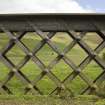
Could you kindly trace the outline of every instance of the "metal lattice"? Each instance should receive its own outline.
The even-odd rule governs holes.
[[[17,32],[15,33],[16,35],[11,31],[6,28],[5,26],[1,25],[0,27],[3,32],[9,37],[9,42],[0,52],[0,58],[1,62],[5,64],[5,66],[9,68],[10,71],[7,76],[5,80],[0,86],[1,86],[1,91],[3,91],[9,94],[12,94],[12,91],[9,89],[7,84],[13,77],[15,75],[22,81],[25,83],[26,83],[26,87],[24,89],[24,94],[27,94],[32,88],[40,94],[44,94],[43,93],[37,86],[37,84],[45,75],[49,78],[56,84],[56,88],[50,93],[48,94],[53,94],[55,91],[57,95],[58,94],[63,90],[67,90],[71,94],[73,94],[72,89],[69,89],[67,85],[68,83],[72,83],[72,82],[78,75],[88,86],[80,93],[83,94],[88,91],[95,91],[98,87],[98,83],[97,81],[101,79],[105,74],[105,62],[99,57],[99,53],[105,48],[105,32],[98,29],[96,32],[102,39],[102,42],[97,46],[95,50],[94,50],[91,48],[82,40],[85,35],[86,37],[86,35],[88,31],[82,31],[78,36],[76,31],[70,30],[66,31],[66,32],[71,39],[72,37],[73,41],[67,46],[66,46],[62,52],[59,49],[52,41],[52,39],[56,34],[58,32],[51,32],[45,33],[39,29],[39,27],[31,22],[28,22],[29,27],[30,27],[34,30],[33,35],[35,31],[35,33],[42,39],[33,50],[34,51],[30,51],[30,50],[21,40],[26,34],[28,32]],[[27,63],[30,59],[41,69],[41,72],[34,81],[31,81],[26,75],[21,72],[21,68],[23,68]],[[43,61],[39,59],[36,55],[44,46],[46,43],[57,55],[57,56],[54,60],[50,62],[48,66],[45,65]],[[73,72],[71,73],[62,81],[52,72],[52,70],[54,67],[54,66],[58,64],[62,59],[71,69],[72,67]],[[77,44],[86,52],[88,56],[77,66],[66,54],[74,48]],[[102,69],[103,71],[99,76],[98,74],[94,81],[90,79],[87,75],[82,72],[93,59]],[[15,65],[6,55],[16,44],[26,55],[19,63],[18,65]]]

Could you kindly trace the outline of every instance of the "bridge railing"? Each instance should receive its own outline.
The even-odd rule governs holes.
[[[29,92],[30,92],[31,89],[35,89],[39,94],[43,94],[43,90],[42,92],[37,86],[37,83],[45,76],[46,76],[53,81],[56,86],[55,87],[49,94],[53,94],[54,93],[59,94],[62,90],[66,90],[72,94],[73,94],[72,89],[68,88],[67,84],[71,84],[74,79],[78,76],[88,85],[85,87],[83,87],[82,91],[80,94],[95,92],[100,84],[104,79],[105,73],[105,60],[101,59],[99,55],[101,51],[105,48],[105,15],[95,14],[31,14],[15,15],[11,14],[13,15],[0,15],[0,29],[1,33],[5,33],[8,37],[9,39],[8,43],[4,46],[2,48],[0,51],[0,62],[4,64],[10,70],[4,81],[1,81],[1,91],[3,91],[9,94],[10,94],[14,93],[11,91],[13,90],[8,87],[8,83],[14,76],[15,75],[19,78],[22,83],[24,82],[25,84],[24,92],[25,94]],[[40,68],[41,72],[34,81],[30,80],[25,74],[21,72],[21,70],[29,61],[30,60],[31,60]],[[70,73],[65,79],[61,81],[52,71],[52,68],[60,62],[62,60],[74,71]],[[54,44],[52,40],[52,38],[57,35],[55,34],[58,32],[65,32],[73,40],[69,45],[65,47],[63,51],[59,50],[59,47]],[[57,57],[55,58],[46,66],[42,60],[38,58],[36,54],[47,44],[57,55]],[[81,49],[85,50],[84,51],[88,56],[78,65],[75,64],[66,54],[70,51],[76,46],[74,45],[79,45]],[[28,32],[36,33],[41,39],[41,40],[37,45],[32,51],[21,41],[22,39]],[[91,62],[91,61],[95,61],[97,64],[102,70],[103,71],[99,74],[97,76],[94,80],[91,80],[87,75],[82,72]],[[16,65],[14,62],[9,59],[7,55],[9,51],[13,50],[12,49],[16,44],[25,54],[25,55],[23,59]],[[83,39],[87,34],[89,32],[95,32],[102,40],[95,49],[91,48]],[[0,67],[0,71],[2,71],[2,67]]]

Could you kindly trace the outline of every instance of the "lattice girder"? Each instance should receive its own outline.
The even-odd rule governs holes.
[[[101,51],[105,48],[105,34],[95,23],[94,26],[97,31],[95,31],[98,35],[99,36],[101,37],[102,41],[94,50],[89,46],[87,45],[83,39],[86,35],[89,32],[86,30],[82,30],[84,31],[79,32],[79,35],[77,34],[78,32],[75,30],[70,30],[68,25],[65,21],[65,26],[67,30],[65,31],[68,35],[69,37],[73,39],[73,41],[69,43],[69,45],[65,47],[63,51],[60,50],[55,44],[52,40],[53,37],[56,36],[57,31],[51,31],[47,33],[43,32],[37,24],[33,24],[33,22],[29,21],[27,21],[28,27],[30,27],[33,31],[33,35],[37,34],[41,39],[42,40],[38,43],[37,44],[32,51],[20,40],[26,35],[27,31],[24,31],[14,32],[10,30],[6,27],[4,25],[0,25],[0,29],[3,32],[9,37],[9,41],[6,46],[4,46],[0,52],[0,60],[4,65],[10,69],[8,70],[10,70],[5,79],[0,85],[1,86],[0,91],[3,91],[9,94],[13,94],[12,90],[10,89],[9,88],[8,83],[14,76],[15,75],[19,78],[22,83],[26,84],[24,88],[24,94],[26,94],[30,92],[33,89],[39,93],[40,94],[44,94],[43,91],[41,91],[37,85],[39,81],[40,81],[46,76],[52,81],[53,81],[56,86],[56,88],[55,88],[49,93],[50,95],[56,92],[56,94],[61,94],[59,93],[63,90],[67,90],[71,94],[73,95],[74,94],[72,90],[68,86],[68,84],[72,84],[72,82],[78,75],[87,85],[87,87],[80,93],[82,94],[86,93],[88,91],[89,94],[92,91],[94,91],[94,93],[100,84],[99,80],[100,81],[101,79],[101,82],[104,81],[105,69],[105,61],[102,60],[99,55]],[[46,43],[57,55],[57,57],[52,60],[48,65],[45,65],[43,61],[39,58],[38,58],[36,54],[45,46]],[[71,51],[76,45],[79,45],[82,50],[88,55],[78,66],[67,56],[67,53]],[[66,65],[67,64],[71,69],[72,67],[72,72],[62,81],[53,73],[53,69],[62,59]],[[35,63],[34,64],[38,66],[41,71],[42,72],[33,79],[35,80],[30,80],[21,70],[29,61],[30,60]],[[87,75],[82,72],[91,62],[91,61],[95,61],[97,63],[96,64],[104,71],[100,74],[96,76],[98,77],[93,80],[90,79]],[[7,55],[6,55],[16,44],[21,50],[21,51],[25,53],[25,55],[24,57],[17,65],[9,59]]]

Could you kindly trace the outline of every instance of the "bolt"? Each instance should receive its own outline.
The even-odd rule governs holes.
[[[49,39],[48,38],[44,38],[44,39],[46,43]]]
[[[14,71],[12,72],[17,72],[17,69],[15,68],[11,69]]]
[[[50,72],[49,71],[46,67],[45,72],[46,73]]]
[[[76,73],[80,73],[81,71],[81,69],[79,68],[77,68]]]
[[[13,37],[12,39],[14,40],[14,41],[18,39],[14,36]]]
[[[94,83],[91,87],[92,90],[96,90],[97,89],[97,85],[95,84]]]
[[[93,58],[97,56],[97,53],[95,52],[94,51],[91,55]]]
[[[61,89],[65,90],[65,88],[64,84],[61,84]]]
[[[28,55],[32,57],[33,55],[34,54],[30,52]]]
[[[81,39],[81,36],[77,36],[76,39],[78,41],[82,40]]]
[[[28,88],[32,89],[33,87],[33,85],[32,84],[28,84]]]
[[[60,57],[64,57],[64,53],[62,53],[61,52]]]

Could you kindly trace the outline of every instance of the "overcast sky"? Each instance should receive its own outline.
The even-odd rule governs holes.
[[[55,12],[64,13],[83,13],[98,12],[105,12],[104,7],[105,9],[105,0],[0,0],[0,13],[57,13]]]

